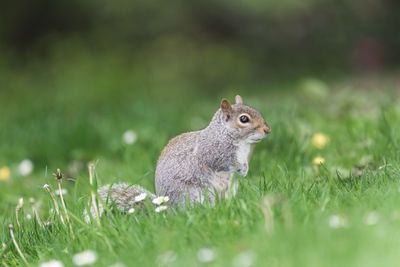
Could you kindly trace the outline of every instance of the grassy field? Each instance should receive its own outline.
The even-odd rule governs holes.
[[[34,266],[55,259],[67,266],[74,266],[73,259],[75,254],[89,249],[97,254],[96,266],[167,266],[398,266],[400,243],[400,103],[395,78],[344,79],[325,82],[308,78],[285,82],[234,87],[230,85],[220,90],[199,90],[185,83],[168,83],[168,77],[152,82],[151,73],[142,73],[115,65],[79,64],[80,68],[59,66],[40,73],[36,67],[16,72],[3,71],[1,75],[6,84],[0,94],[1,113],[0,118],[0,167],[9,169],[0,182],[0,239],[6,246],[1,261],[4,266],[24,265],[10,238],[8,224],[13,223],[17,243],[29,263]],[[259,109],[272,129],[271,134],[257,146],[250,162],[249,175],[243,179],[238,177],[240,188],[236,198],[219,202],[215,207],[199,206],[183,211],[142,214],[139,210],[131,214],[115,214],[101,219],[101,227],[84,222],[82,213],[89,199],[87,163],[95,161],[97,178],[101,184],[119,181],[140,184],[154,192],[153,176],[157,157],[168,139],[183,132],[205,127],[224,96],[232,100],[236,93],[242,94],[245,103]],[[51,200],[42,187],[46,183],[56,190],[57,184],[52,174],[59,167],[67,177],[62,186],[69,192],[64,196],[70,214],[75,238],[50,210],[54,208]],[[35,219],[28,219],[27,215],[33,216],[29,201],[31,197],[42,204],[38,210],[41,220],[50,223],[43,230]],[[34,163],[33,172],[25,176],[19,173],[19,163],[26,159]],[[122,136],[129,129],[137,134],[136,142],[130,145],[123,143]],[[15,209],[21,196],[26,202],[19,215],[21,227],[16,224]],[[322,133],[327,142],[311,142],[315,133]],[[312,163],[317,156],[325,159],[323,167]]]

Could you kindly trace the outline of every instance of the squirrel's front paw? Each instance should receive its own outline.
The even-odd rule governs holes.
[[[248,165],[247,163],[245,164],[239,164],[237,167],[237,171],[239,174],[240,175],[243,177],[245,177],[247,175],[248,171]]]

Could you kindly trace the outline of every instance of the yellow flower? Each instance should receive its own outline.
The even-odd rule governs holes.
[[[322,157],[317,157],[313,159],[312,163],[315,165],[320,165],[325,163],[325,159]]]
[[[6,166],[5,166],[1,168],[0,171],[0,180],[5,181],[9,179],[10,177],[11,172],[9,168]]]
[[[311,140],[311,144],[315,147],[319,149],[323,149],[329,141],[329,137],[326,135],[322,133],[316,133],[312,136]]]

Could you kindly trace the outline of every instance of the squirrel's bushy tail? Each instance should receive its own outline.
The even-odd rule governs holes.
[[[109,185],[105,185],[98,189],[98,195],[100,199],[99,204],[99,215],[101,216],[104,212],[104,208],[103,203],[110,204],[118,208],[122,212],[126,212],[131,208],[135,208],[143,204],[143,202],[147,197],[152,201],[156,196],[149,191],[138,185],[130,185],[123,183],[119,183],[117,184]],[[90,216],[85,208],[84,213],[85,221],[89,223],[90,221]],[[96,214],[94,208],[91,206],[90,211],[92,218],[96,219]]]

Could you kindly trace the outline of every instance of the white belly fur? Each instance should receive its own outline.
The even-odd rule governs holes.
[[[249,156],[251,149],[251,145],[248,143],[244,142],[240,142],[238,147],[237,154],[237,162],[240,164],[247,164],[248,162]]]

